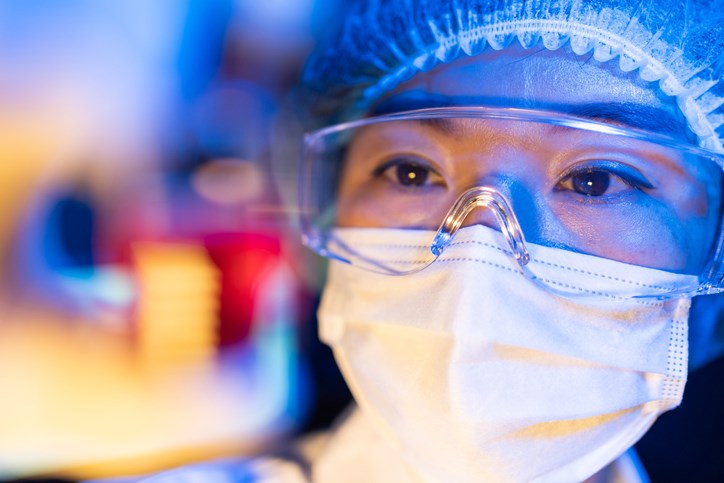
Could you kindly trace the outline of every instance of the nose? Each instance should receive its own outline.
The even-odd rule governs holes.
[[[492,198],[480,197],[478,199],[470,200],[464,205],[457,208],[464,210],[458,215],[462,217],[460,227],[466,227],[476,225],[482,225],[500,231],[501,229],[501,224],[496,213],[495,207],[491,207]],[[452,213],[452,209],[448,214],[449,217]]]
[[[530,257],[526,248],[522,230],[510,204],[502,193],[495,188],[486,186],[477,186],[469,189],[460,195],[453,206],[448,212],[431,245],[431,251],[438,257],[451,242],[455,234],[462,225],[481,224],[495,228],[499,227],[510,247],[514,257],[521,267],[528,263]]]

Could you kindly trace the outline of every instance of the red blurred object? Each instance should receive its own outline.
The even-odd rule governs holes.
[[[281,261],[281,244],[279,238],[273,234],[253,233],[208,234],[204,239],[205,246],[212,260],[222,273],[218,333],[218,348],[228,347],[244,342],[249,335],[254,319],[255,302],[259,282],[265,280],[265,275]]]

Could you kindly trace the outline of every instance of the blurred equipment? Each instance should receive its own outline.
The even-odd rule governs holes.
[[[263,62],[264,74],[257,79],[242,78],[253,58],[231,55],[240,49],[264,57],[264,43],[247,50],[233,27],[240,12],[235,2],[194,0],[169,3],[83,0],[60,6],[51,1],[7,0],[0,5],[0,312],[0,479],[53,476],[75,479],[136,475],[217,457],[247,455],[260,451],[299,426],[309,404],[308,375],[298,340],[311,299],[298,277],[300,261],[288,245],[283,213],[269,178],[268,157],[270,126],[288,74],[296,65]],[[262,87],[259,79],[281,79]]]

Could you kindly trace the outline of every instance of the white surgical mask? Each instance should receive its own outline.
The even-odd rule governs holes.
[[[427,481],[536,481],[571,482],[584,480],[612,461],[638,440],[661,413],[680,404],[687,373],[687,322],[690,300],[628,300],[602,296],[579,299],[562,298],[541,289],[517,272],[504,250],[507,245],[498,232],[478,225],[462,229],[438,261],[421,272],[398,277],[378,274],[336,262],[332,264],[319,313],[321,338],[330,345],[357,401],[376,429],[394,444],[406,460]],[[605,284],[608,294],[631,284],[669,284],[693,277],[638,267],[562,250],[528,244],[533,258],[549,267],[550,282],[591,291]],[[379,255],[396,256],[402,231],[392,229],[378,232]],[[339,236],[355,236],[355,229]]]

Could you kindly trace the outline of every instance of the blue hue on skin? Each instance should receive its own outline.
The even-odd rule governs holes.
[[[718,217],[719,194],[706,189],[712,170],[662,169],[637,159],[635,149],[623,160],[611,162],[634,174],[616,176],[619,184],[642,179],[620,194],[587,198],[570,190],[553,189],[570,167],[555,160],[562,156],[579,161],[585,153],[587,164],[606,162],[606,145],[596,146],[595,135],[584,150],[557,128],[540,126],[505,128],[490,137],[475,132],[474,120],[434,120],[414,123],[398,132],[381,136],[390,126],[377,128],[376,135],[366,137],[366,158],[377,156],[375,149],[392,150],[414,145],[424,138],[433,144],[419,153],[424,157],[454,154],[466,168],[455,168],[455,180],[447,180],[453,195],[473,186],[489,186],[507,193],[528,241],[570,249],[633,264],[698,275],[703,268],[708,251],[700,248],[711,246]],[[470,105],[486,105],[560,111],[622,126],[648,130],[685,140],[690,137],[674,99],[662,95],[652,83],[647,83],[630,73],[622,73],[616,65],[591,61],[582,65],[566,51],[543,51],[533,55],[518,46],[455,61],[416,76],[373,106],[373,112],[387,112],[418,107]],[[340,192],[364,200],[375,188],[379,198],[379,186],[350,180],[354,176],[349,173],[342,181]],[[401,213],[413,213],[417,219],[428,216],[430,211],[413,208],[420,202],[413,192],[395,194]],[[380,209],[365,212],[368,221],[354,219],[363,212],[342,212],[347,224],[361,227],[389,211]],[[486,164],[472,164],[470,160],[484,155]],[[489,218],[487,214],[471,214],[470,224],[480,217]]]
[[[622,103],[613,101],[606,103],[594,103],[586,105],[570,105],[563,103],[547,103],[545,108],[550,111],[582,117],[597,121],[607,122],[625,127],[640,129],[666,135],[684,141],[692,141],[693,135],[688,129],[682,119],[676,117],[668,111],[648,106],[644,106],[633,103]],[[495,106],[500,104],[500,98],[486,98],[462,96],[443,96],[421,91],[411,91],[402,93],[377,104],[370,115],[380,115],[426,108],[458,106]]]

